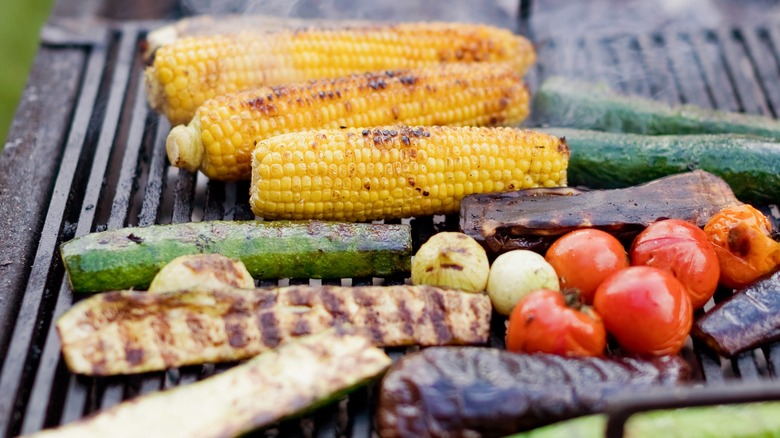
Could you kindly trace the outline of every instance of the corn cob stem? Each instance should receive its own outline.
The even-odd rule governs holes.
[[[173,128],[169,134],[166,144],[167,155],[172,166],[182,168],[195,173],[200,167],[204,157],[204,151],[197,123],[192,123],[189,125],[179,125]]]
[[[326,79],[279,87],[265,87],[218,97],[205,102],[187,127],[177,125],[169,135],[167,149],[170,162],[175,166],[194,171],[200,169],[211,179],[226,180],[251,179],[251,153],[258,141],[279,134],[307,129],[388,125],[394,123],[421,125],[512,125],[520,123],[528,114],[530,96],[521,79],[508,64],[472,63],[453,63],[425,68],[362,74],[335,79]]]
[[[253,153],[250,204],[255,215],[268,219],[323,219],[345,221],[364,221],[458,212],[461,198],[469,194],[505,191],[542,186],[565,186],[569,151],[563,139],[546,134],[512,128],[444,127],[397,127],[315,130],[280,135],[260,142]]]
[[[535,51],[528,40],[505,29],[482,25],[458,23],[403,23],[358,26],[347,28],[327,28],[285,29],[274,32],[246,32],[179,39],[157,50],[152,64],[144,73],[148,100],[152,106],[165,114],[174,125],[188,122],[200,104],[214,96],[259,86],[269,86],[320,78],[331,78],[356,73],[392,68],[406,68],[435,65],[445,62],[509,62],[520,75],[535,61]]]

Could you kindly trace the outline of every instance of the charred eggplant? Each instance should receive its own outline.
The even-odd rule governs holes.
[[[721,355],[729,357],[770,342],[780,339],[780,270],[770,276],[740,290],[730,297],[716,306],[695,322],[692,332],[693,336],[702,340]]]
[[[589,227],[605,230],[623,240],[628,241],[649,224],[661,219],[674,218],[685,220],[704,226],[709,218],[724,207],[740,204],[727,183],[720,178],[708,172],[697,170],[658,179],[641,185],[623,189],[585,191],[574,188],[555,188],[533,189],[502,193],[467,196],[461,203],[460,227],[462,231],[482,244],[489,254],[495,255],[515,249],[526,249],[542,252],[559,236],[575,229]]]
[[[687,379],[690,369],[685,361],[676,356],[668,356],[647,360],[628,358],[609,359],[595,358],[569,358],[546,354],[523,355],[496,349],[473,347],[444,348],[440,347],[405,356],[392,367],[382,382],[376,418],[380,437],[416,436],[420,437],[501,436],[570,418],[603,411],[614,397],[633,394],[661,385],[675,385]]]

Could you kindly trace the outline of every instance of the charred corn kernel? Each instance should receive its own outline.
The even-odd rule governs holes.
[[[269,86],[320,78],[332,78],[357,73],[393,68],[412,68],[452,61],[469,62],[507,62],[512,64],[518,74],[523,74],[535,59],[534,49],[528,40],[507,30],[484,25],[457,23],[405,23],[343,28],[312,28],[260,33],[246,32],[179,39],[157,50],[152,65],[145,70],[146,95],[152,107],[164,113],[174,125],[189,122],[200,103],[218,95],[259,86]]]
[[[373,126],[401,123],[413,125],[512,125],[520,123],[529,113],[529,94],[521,79],[508,64],[476,63],[454,63],[416,69],[389,71],[314,81],[289,86],[269,87],[244,91],[211,99],[199,108],[190,124],[177,126],[168,134],[167,149],[169,160],[175,166],[193,171],[200,170],[211,179],[224,180],[250,179],[251,175],[251,153],[258,141],[282,133],[318,128]]]
[[[491,191],[505,191],[543,186],[565,186],[569,152],[565,140],[547,134],[513,128],[467,127],[414,127],[390,126],[369,129],[363,128],[328,129],[283,134],[259,142],[252,154],[252,178],[250,188],[250,205],[255,215],[267,219],[320,219],[346,221],[364,221],[458,212],[461,198],[469,194]],[[305,187],[293,187],[295,178],[307,178],[312,182]],[[530,171],[522,171],[512,163],[528,162]]]

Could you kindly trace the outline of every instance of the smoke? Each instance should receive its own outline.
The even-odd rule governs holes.
[[[218,15],[223,14],[260,14],[284,17],[291,17],[295,15],[301,0],[192,0],[181,0],[182,7],[187,14],[195,15],[204,14]]]
[[[414,21],[431,20],[473,22],[487,22],[510,28],[517,26],[518,0],[498,0],[487,2],[467,0],[430,1],[408,0],[392,0],[382,1],[360,0],[181,0],[183,12],[187,15],[209,14],[213,15],[228,14],[258,14],[284,17],[307,18],[356,19],[396,21]]]

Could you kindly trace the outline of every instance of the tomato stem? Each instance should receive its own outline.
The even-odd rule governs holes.
[[[579,289],[573,288],[564,288],[561,292],[564,296],[564,300],[567,307],[577,310],[581,310],[585,304],[582,296]]]

